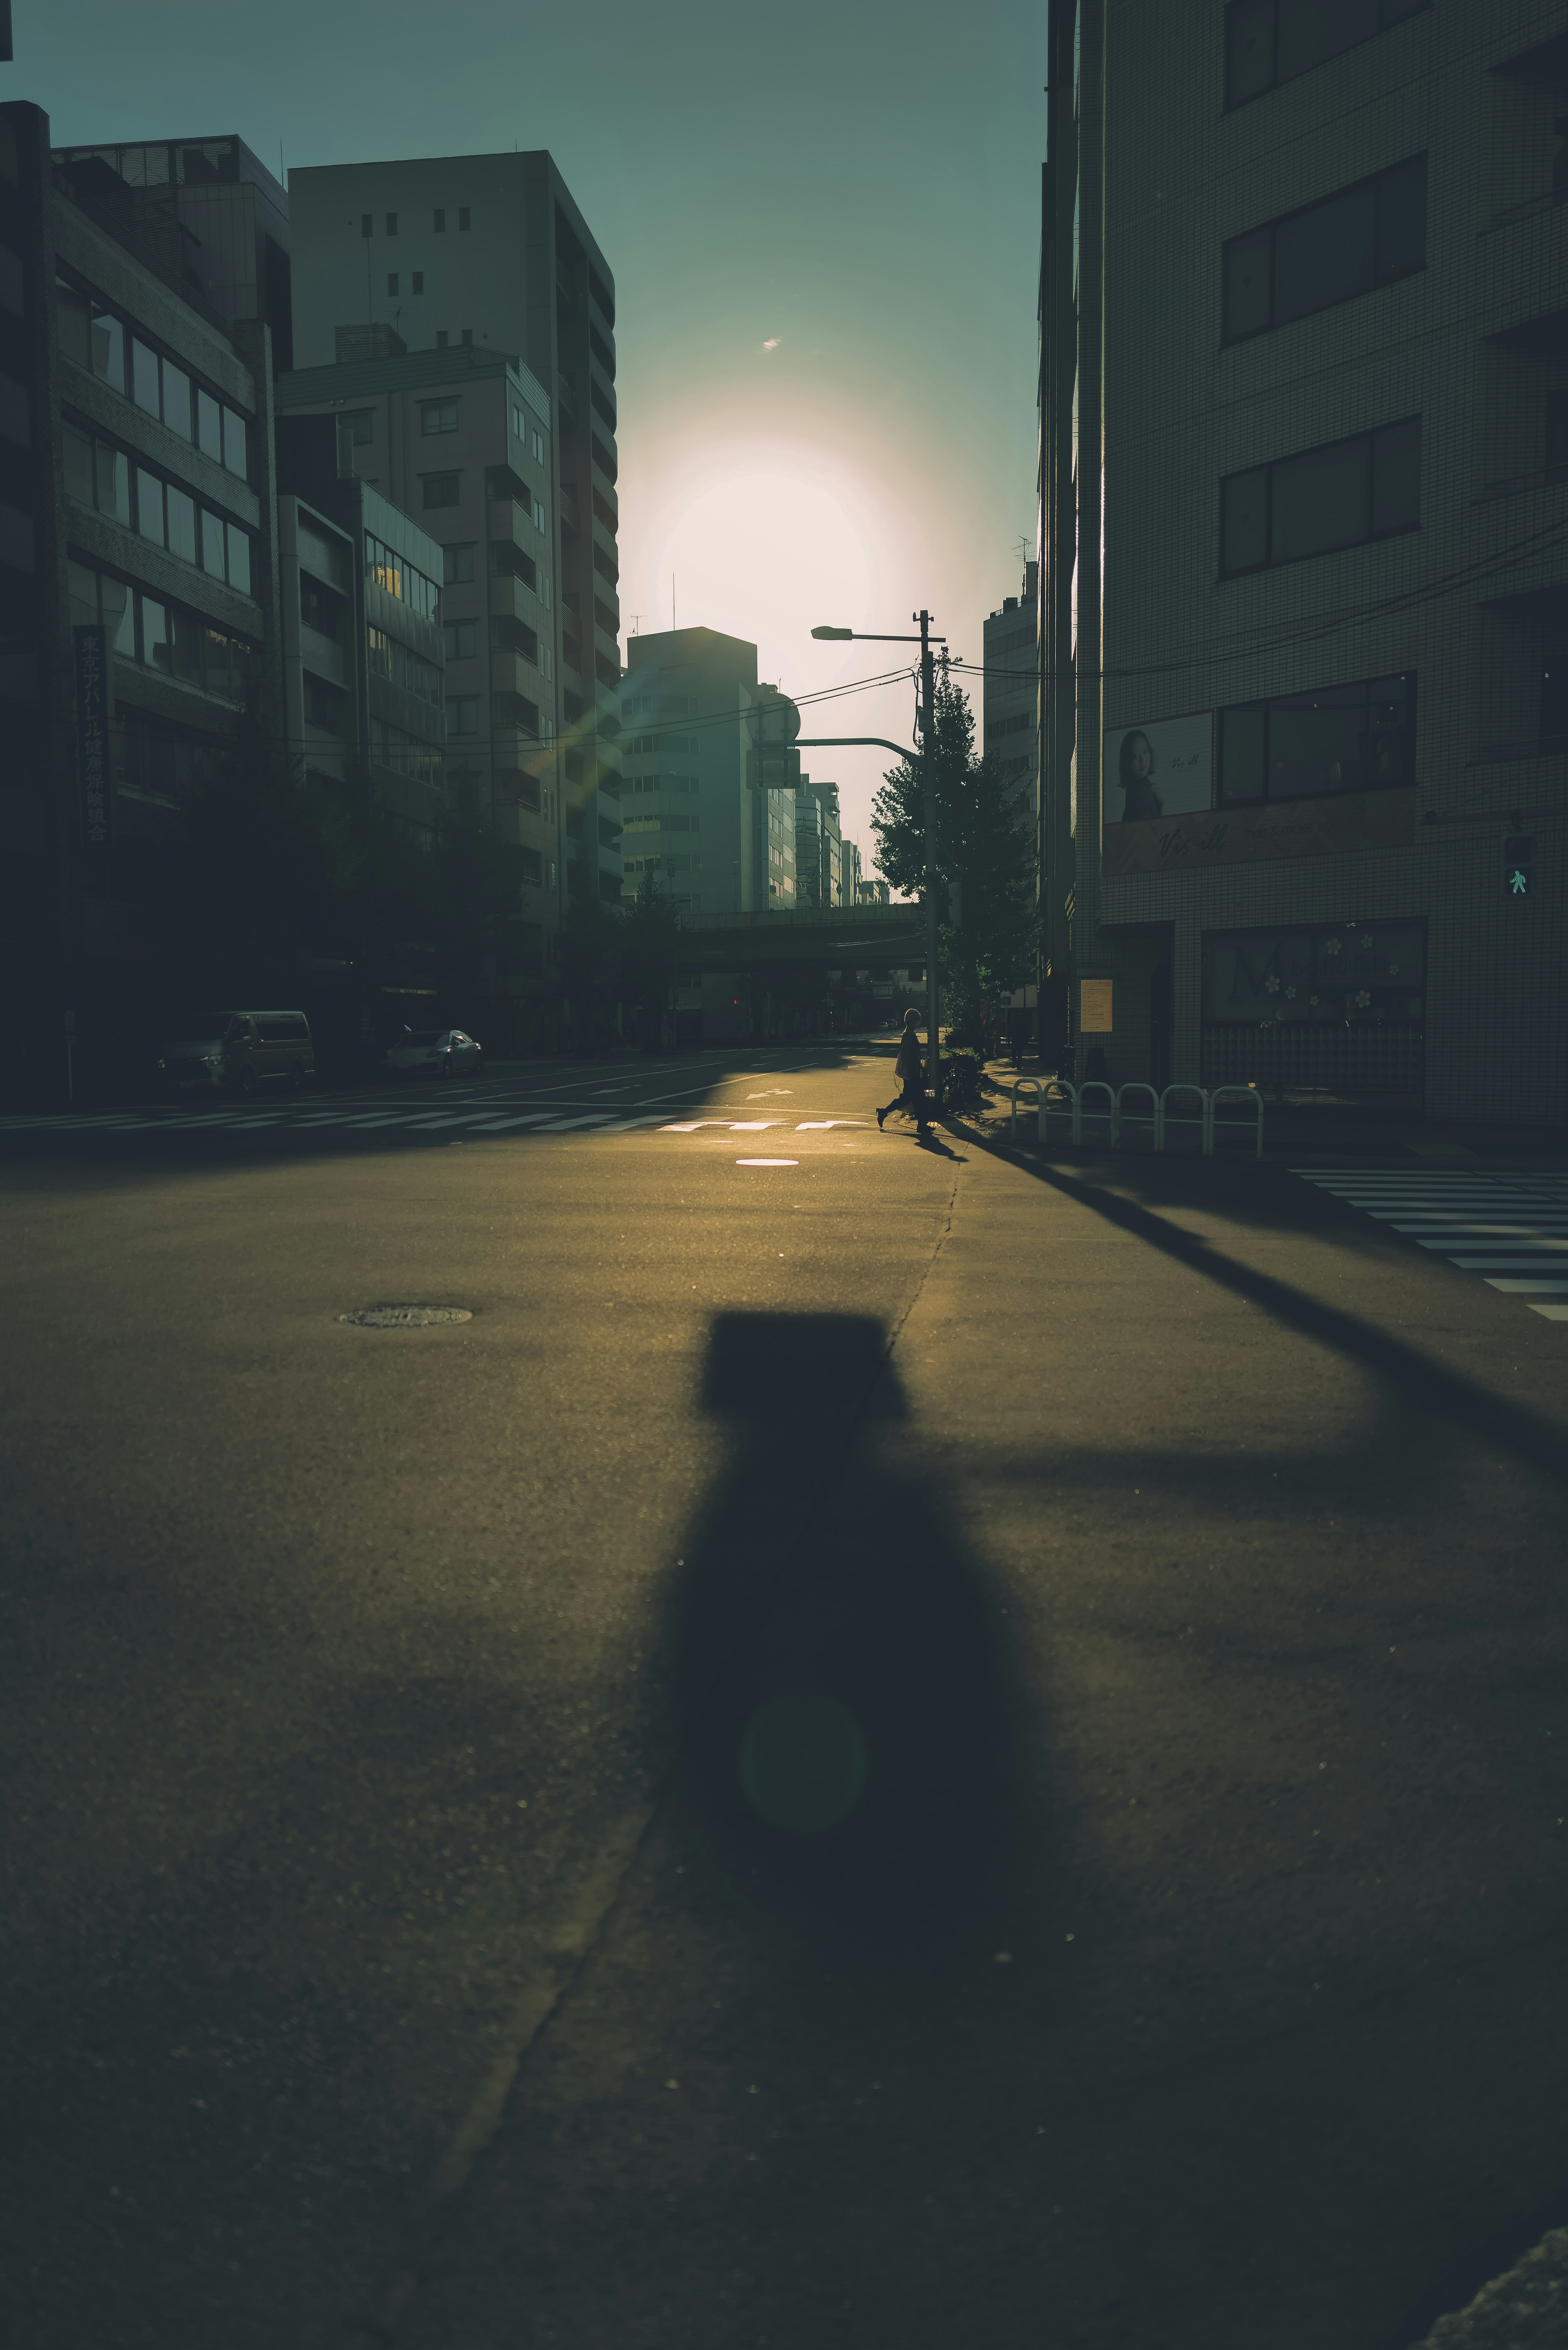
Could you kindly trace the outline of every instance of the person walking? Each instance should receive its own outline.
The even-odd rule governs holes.
[[[886,1107],[878,1107],[876,1114],[880,1130],[887,1116],[897,1110],[915,1118],[920,1139],[930,1134],[919,1035],[919,1013],[912,1007],[907,1010],[894,1072],[901,1083],[901,1093]]]

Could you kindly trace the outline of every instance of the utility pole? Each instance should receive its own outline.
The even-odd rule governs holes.
[[[940,1010],[938,963],[936,789],[937,745],[934,704],[934,659],[929,638],[930,614],[923,608],[911,616],[919,626],[921,651],[921,735],[926,850],[928,1043],[928,1085],[938,1116],[942,1108],[939,1036]]]

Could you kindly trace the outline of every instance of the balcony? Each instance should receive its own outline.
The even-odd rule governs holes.
[[[489,610],[493,618],[518,621],[547,639],[550,622],[535,592],[524,577],[514,575],[496,575],[490,581]]]
[[[581,528],[577,501],[574,490],[563,484],[558,494],[557,504],[563,531],[569,531],[575,534]]]

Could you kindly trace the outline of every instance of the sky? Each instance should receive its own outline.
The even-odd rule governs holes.
[[[806,695],[894,669],[913,648],[813,643],[814,623],[897,633],[924,604],[954,651],[980,660],[981,619],[1017,589],[1034,526],[1036,325],[1045,11],[1039,0],[972,0],[961,12],[924,0],[810,0],[767,10],[742,0],[614,0],[537,9],[487,0],[14,0],[16,62],[0,68],[0,92],[46,108],[55,145],[237,132],[271,168],[295,165],[548,147],[616,275],[622,627],[685,626],[702,624],[758,643],[760,676]],[[910,737],[914,694],[908,679],[808,712],[805,732]],[[873,864],[867,816],[888,754],[849,748],[804,754],[806,772],[839,780],[845,827]]]

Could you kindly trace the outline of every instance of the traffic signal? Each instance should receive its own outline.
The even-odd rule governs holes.
[[[1504,837],[1502,876],[1504,895],[1514,902],[1532,896],[1533,889],[1533,841],[1530,836],[1513,835]]]

